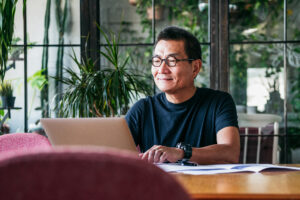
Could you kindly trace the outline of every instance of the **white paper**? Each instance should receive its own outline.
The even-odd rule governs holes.
[[[174,172],[188,174],[194,175],[209,174],[231,173],[242,172],[253,172],[258,173],[264,170],[264,171],[269,170],[300,170],[300,167],[290,167],[282,166],[267,164],[227,164],[209,165],[187,166],[183,166],[179,164],[175,163],[166,163],[168,164],[162,163],[164,164],[155,164],[162,169],[167,172]]]

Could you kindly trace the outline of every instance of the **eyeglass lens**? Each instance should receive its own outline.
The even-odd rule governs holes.
[[[169,67],[172,67],[176,66],[176,58],[175,58],[171,56],[170,56],[165,59],[161,59],[160,57],[156,57],[152,58],[152,65],[156,67],[159,67],[162,63],[164,60]]]

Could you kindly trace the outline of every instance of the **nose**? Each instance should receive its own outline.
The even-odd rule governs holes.
[[[169,68],[167,64],[166,65],[166,60],[162,60],[162,62],[159,68],[159,73],[164,73],[169,72]]]

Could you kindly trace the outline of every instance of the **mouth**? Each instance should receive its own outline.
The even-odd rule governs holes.
[[[172,78],[157,78],[157,80],[164,80],[165,81],[172,80]]]

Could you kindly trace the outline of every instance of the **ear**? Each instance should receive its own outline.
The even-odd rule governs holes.
[[[198,60],[193,61],[193,78],[195,79],[197,76],[202,66],[202,61],[200,59],[196,59]]]

